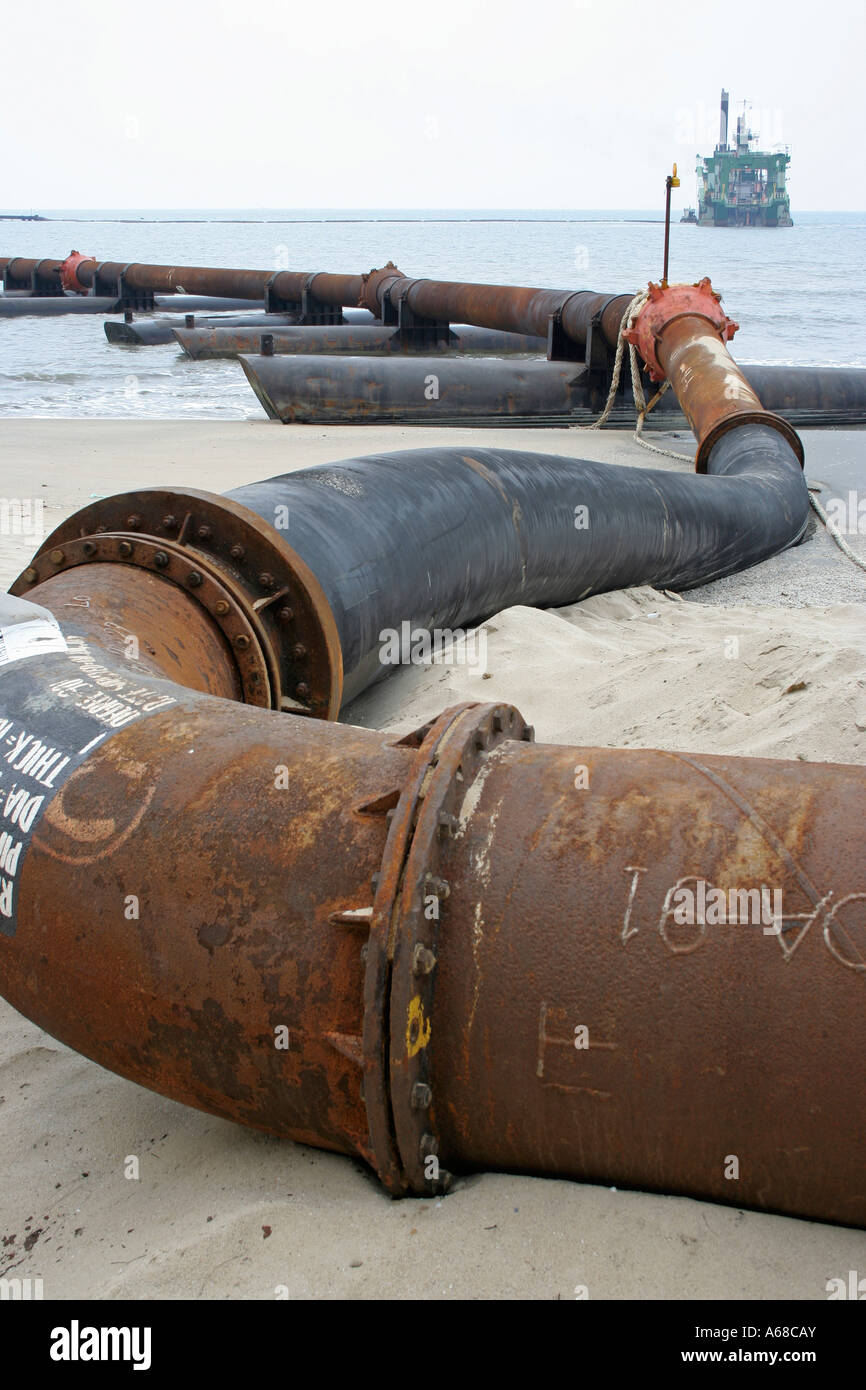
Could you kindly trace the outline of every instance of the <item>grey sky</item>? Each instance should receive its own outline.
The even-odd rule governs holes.
[[[731,92],[732,120],[748,97],[764,145],[790,144],[792,209],[866,209],[864,144],[866,0],[759,0],[706,4],[698,0],[663,0],[656,6],[631,0],[404,0],[321,0],[300,4],[275,0],[150,0],[142,7],[105,0],[45,1],[36,8],[6,7],[3,25],[3,77],[0,99],[3,207],[270,208],[352,207],[638,208],[658,206],[669,165],[676,159],[683,182],[677,206],[695,202],[694,155],[709,152],[717,137],[720,87]]]

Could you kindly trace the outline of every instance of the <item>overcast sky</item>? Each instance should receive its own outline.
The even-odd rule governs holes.
[[[695,202],[695,154],[709,153],[718,138],[719,89],[731,91],[732,120],[747,97],[764,146],[791,146],[790,189],[794,210],[866,209],[864,152],[866,0],[727,0],[661,0],[657,5],[626,0],[308,0],[151,0],[139,6],[119,0],[45,0],[37,6],[9,5],[3,11],[0,97],[0,206],[7,208],[648,208],[660,205],[665,174],[676,159],[683,179],[678,205]]]

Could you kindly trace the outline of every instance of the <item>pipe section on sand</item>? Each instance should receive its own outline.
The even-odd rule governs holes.
[[[116,596],[117,620],[129,626],[127,587],[141,570],[164,584],[161,623],[168,631],[182,621],[173,608],[177,588],[200,604],[233,654],[248,701],[327,718],[391,668],[382,659],[383,631],[463,629],[514,603],[560,606],[596,593],[641,583],[682,590],[748,567],[798,541],[809,518],[808,492],[797,459],[777,429],[749,422],[720,439],[709,455],[707,478],[515,451],[435,449],[390,453],[306,469],[234,490],[223,497],[188,489],[147,489],[94,502],[56,528],[12,589],[49,604],[62,575],[72,574],[79,593],[87,595],[91,569],[113,566],[126,585]]]
[[[194,603],[173,595],[188,624],[144,642],[130,663],[114,606],[85,606],[67,575],[51,599],[63,633],[33,604],[3,600],[0,621],[10,651],[15,627],[30,622],[0,674],[4,812],[0,885],[0,989],[12,1005],[54,1036],[105,1067],[176,1100],[265,1131],[365,1160],[394,1195],[447,1191],[452,1174],[493,1168],[676,1193],[825,1220],[865,1225],[863,1088],[866,1077],[863,935],[866,769],[631,750],[535,746],[521,716],[508,705],[458,706],[404,739],[234,704],[231,659],[215,652]],[[136,572],[134,623],[154,626],[153,593],[166,581]]]
[[[649,751],[537,746],[518,711],[504,704],[460,705],[403,738],[277,711],[329,715],[383,671],[383,628],[453,628],[513,603],[564,603],[604,589],[642,582],[682,588],[753,564],[799,538],[809,513],[797,435],[744,394],[694,313],[681,336],[672,317],[655,326],[681,404],[697,431],[699,478],[528,454],[445,449],[386,455],[287,475],[218,497],[188,489],[153,489],[97,501],[55,530],[14,587],[0,609],[0,989],[13,1006],[84,1056],[174,1099],[269,1132],[365,1160],[393,1195],[445,1192],[453,1174],[495,1168],[668,1192],[866,1226],[864,1188],[866,768]],[[738,385],[713,403],[708,381]]]

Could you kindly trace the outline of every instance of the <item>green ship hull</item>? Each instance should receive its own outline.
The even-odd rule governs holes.
[[[787,151],[765,152],[752,149],[754,137],[747,127],[745,113],[737,119],[736,147],[728,147],[727,139],[728,92],[722,91],[720,141],[712,155],[698,160],[696,171],[698,178],[698,225],[718,227],[753,227],[776,228],[793,226],[786,186],[786,177],[790,156]]]

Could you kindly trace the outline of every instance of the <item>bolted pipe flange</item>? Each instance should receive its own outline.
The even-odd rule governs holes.
[[[380,269],[373,269],[362,277],[362,288],[357,307],[367,307],[377,319],[381,317],[381,309],[380,294],[383,288],[394,281],[405,278],[403,274],[392,261],[388,261],[385,266]]]
[[[81,294],[87,294],[89,288],[78,279],[77,272],[80,265],[86,262],[94,263],[95,259],[92,255],[83,254],[73,250],[65,260],[61,263],[59,271],[62,288],[66,291]]]
[[[664,288],[650,281],[648,288],[650,298],[639,312],[632,326],[624,331],[623,336],[626,341],[636,346],[647,366],[651,380],[658,382],[665,380],[666,374],[658,359],[656,352],[657,341],[668,325],[676,319],[686,316],[703,317],[715,328],[722,342],[729,341],[740,326],[729,318],[721,307],[721,296],[713,290],[709,278],[705,277],[692,285],[678,284]]]
[[[389,1053],[390,996],[394,949],[394,913],[401,889],[402,872],[411,846],[419,805],[441,741],[459,711],[453,709],[399,741],[397,745],[419,750],[410,775],[382,804],[388,819],[388,832],[380,871],[373,876],[374,899],[365,953],[363,1047],[364,1089],[370,1160],[384,1186],[395,1196],[403,1196],[410,1190],[394,1131],[390,1094]],[[414,1104],[426,1112],[432,1102],[432,1092],[427,1085],[415,1092]]]
[[[430,1062],[439,935],[448,928],[446,903],[451,893],[446,870],[450,840],[460,829],[460,812],[486,758],[505,740],[530,740],[533,732],[512,706],[467,704],[448,710],[424,731],[417,762],[393,809],[382,867],[377,879],[366,962],[364,1044],[366,1101],[371,1148],[380,1178],[392,1193],[427,1195],[448,1191],[452,1178],[440,1162],[435,1110],[435,1081]]]
[[[248,617],[241,594],[231,588],[225,576],[200,563],[199,557],[177,544],[134,534],[104,532],[87,538],[65,541],[63,549],[39,552],[27,572],[16,581],[10,592],[32,592],[33,586],[59,572],[93,563],[118,563],[141,569],[150,569],[160,576],[188,590],[207,611],[233,649],[245,703],[270,708],[273,702],[273,683],[268,661],[267,645]]]
[[[341,648],[333,616],[318,580],[274,528],[234,500],[191,489],[181,492],[153,489],[99,500],[68,519],[47,538],[26,572],[14,584],[10,592],[32,594],[35,584],[69,566],[112,561],[153,570],[181,587],[205,607],[235,653],[245,702],[323,718],[336,718],[341,701],[343,676]]]
[[[710,455],[715,445],[724,434],[737,427],[750,424],[771,428],[783,438],[791,449],[802,469],[805,461],[804,448],[801,438],[792,425],[783,417],[772,412],[763,410],[747,411],[741,409],[718,420],[712,429],[700,440],[695,459],[695,472],[703,474],[707,474]]]

